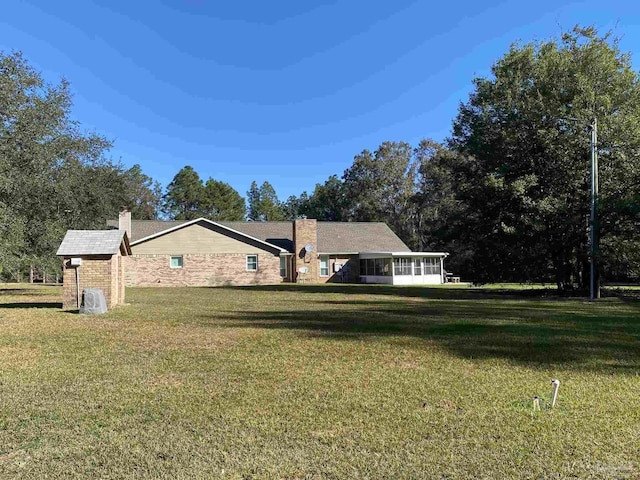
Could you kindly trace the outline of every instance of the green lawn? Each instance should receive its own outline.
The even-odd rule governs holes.
[[[497,288],[400,288],[377,286],[295,286],[234,288],[127,289],[129,305],[97,317],[61,312],[59,287],[4,286],[0,293],[0,478],[430,478],[638,478],[640,474],[640,301],[612,296],[594,304],[581,299],[559,299],[549,290]],[[553,377],[561,380],[557,408],[532,412],[532,396],[538,395],[548,402]]]

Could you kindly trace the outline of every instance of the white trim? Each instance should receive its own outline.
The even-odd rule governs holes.
[[[363,252],[359,252],[360,259],[365,259],[397,257],[447,257],[449,254],[445,252],[410,252],[412,251],[404,252],[395,252],[373,251],[367,251]]]
[[[424,275],[424,268],[423,261],[422,257],[414,257],[412,263],[412,270],[414,277],[416,276],[420,276],[420,277]],[[416,259],[418,262],[418,267],[420,271],[420,273],[416,273]]]
[[[199,222],[202,221],[221,228],[262,244],[280,251],[282,253],[288,252],[287,250],[256,238],[226,226],[202,217],[197,219],[183,223],[148,236],[131,243],[130,245],[133,246],[152,239],[162,235],[170,233],[179,229],[187,227]]]
[[[357,255],[360,253],[358,252],[318,252],[318,255]]]
[[[258,254],[247,254],[245,257],[245,267],[247,272],[258,272],[259,267],[259,263]],[[255,257],[256,261],[255,262],[256,268],[254,269],[249,269],[249,257]]]

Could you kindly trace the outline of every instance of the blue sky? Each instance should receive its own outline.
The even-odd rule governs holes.
[[[309,190],[332,174],[341,175],[356,154],[366,148],[372,150],[385,140],[407,141],[415,145],[423,137],[441,140],[448,135],[460,101],[466,101],[473,77],[487,75],[491,66],[514,42],[550,38],[578,24],[594,25],[602,31],[613,29],[621,38],[622,49],[633,53],[640,40],[640,2],[622,1],[478,1],[436,2],[400,0],[388,1],[302,1],[126,0],[12,1],[3,4],[0,16],[0,51],[19,50],[52,83],[64,76],[71,82],[74,99],[73,115],[87,131],[95,131],[115,141],[110,155],[128,166],[139,163],[147,174],[166,185],[183,165],[192,165],[204,179],[210,177],[230,183],[244,196],[252,180],[272,182],[281,199]]]

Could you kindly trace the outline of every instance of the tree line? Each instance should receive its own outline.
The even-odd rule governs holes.
[[[70,117],[72,102],[68,81],[62,80],[58,85],[49,85],[26,61],[20,53],[4,54],[0,51],[0,223],[2,230],[0,241],[0,275],[6,279],[21,280],[23,274],[36,266],[41,271],[60,272],[60,262],[54,255],[67,229],[87,229],[104,228],[106,218],[115,216],[121,206],[128,205],[138,218],[154,218],[157,214],[157,201],[161,187],[141,171],[138,165],[128,168],[104,157],[112,143],[100,135],[82,132],[79,124]]]
[[[0,219],[6,232],[0,250],[3,271],[16,271],[38,258],[50,257],[66,228],[98,228],[124,204],[132,207],[134,218],[194,219],[272,221],[304,217],[327,221],[385,221],[412,250],[449,251],[448,269],[475,281],[554,281],[563,290],[585,286],[588,280],[589,245],[589,136],[587,127],[595,117],[599,124],[600,186],[597,231],[602,249],[597,256],[607,279],[637,279],[640,275],[640,91],[638,74],[632,68],[630,54],[621,51],[617,40],[609,34],[599,35],[595,29],[577,27],[556,39],[515,45],[492,66],[490,77],[474,79],[472,94],[460,106],[449,138],[439,143],[426,138],[415,145],[400,141],[385,141],[374,150],[362,150],[341,176],[333,175],[310,191],[280,201],[270,182],[252,183],[245,199],[228,184],[209,177],[205,182],[191,166],[183,167],[164,191],[137,166],[127,169],[104,158],[111,144],[101,136],[82,134],[77,124],[69,120],[70,99],[66,82],[48,87],[18,54],[0,57],[0,117],[4,121],[0,138],[0,166],[4,176],[0,188]]]

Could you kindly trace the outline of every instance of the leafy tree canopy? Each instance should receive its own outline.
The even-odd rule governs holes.
[[[202,211],[202,204],[204,197],[204,185],[198,173],[190,166],[185,166],[176,174],[168,186],[164,198],[164,209],[165,213],[169,218],[179,220],[192,220],[203,216]]]
[[[457,181],[456,196],[466,207],[468,216],[457,232],[474,250],[466,269],[478,280],[539,279],[552,275],[562,289],[589,281],[586,272],[589,256],[589,136],[585,127],[596,117],[599,128],[600,175],[600,210],[603,256],[608,262],[615,258],[618,242],[637,229],[637,217],[619,208],[620,202],[631,205],[640,183],[640,165],[637,160],[640,146],[640,92],[637,73],[633,71],[629,55],[621,52],[617,41],[609,35],[600,36],[594,28],[577,28],[560,39],[515,46],[492,67],[492,78],[477,78],[468,102],[460,107],[449,146],[466,158],[452,168]],[[638,264],[629,251],[627,264],[636,268]]]
[[[253,181],[247,194],[248,204],[248,219],[255,221],[274,221],[285,220],[286,218],[283,204],[279,201],[274,188],[270,183],[266,181],[259,187],[255,181]]]
[[[83,132],[78,122],[71,119],[71,94],[69,84],[64,78],[58,85],[47,84],[19,53],[5,54],[0,51],[0,222],[4,232],[0,247],[0,260],[3,274],[18,278],[21,271],[33,264],[53,272],[61,267],[54,253],[68,228],[83,229],[104,228],[107,218],[114,218],[123,205],[139,210],[141,216],[151,217],[156,213],[158,186],[137,167],[127,170],[105,158],[111,142],[100,136]]]
[[[204,187],[202,206],[204,216],[213,220],[239,221],[244,220],[246,213],[246,206],[245,201],[236,190],[227,183],[219,181],[209,178]]]

